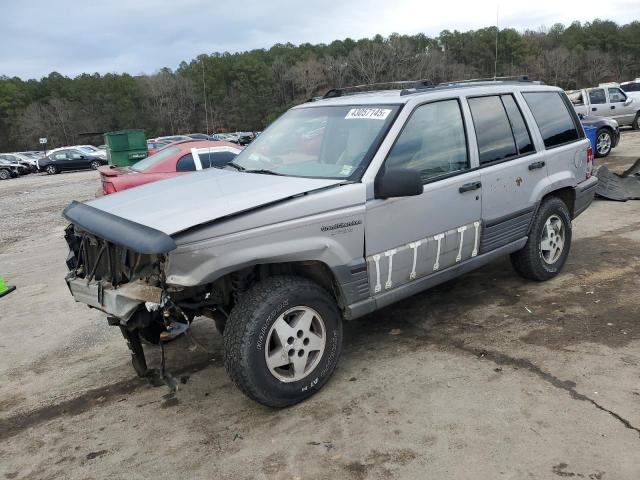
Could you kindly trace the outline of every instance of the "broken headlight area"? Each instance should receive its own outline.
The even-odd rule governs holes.
[[[70,249],[66,261],[67,266],[70,272],[68,277],[86,279],[87,283],[94,281],[100,281],[107,282],[115,288],[134,280],[144,278],[150,285],[159,285],[163,280],[161,276],[165,256],[156,254],[141,254],[125,247],[119,246],[86,232],[71,224],[65,229],[65,237]]]

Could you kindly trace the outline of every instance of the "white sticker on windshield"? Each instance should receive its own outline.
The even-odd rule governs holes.
[[[350,175],[353,170],[353,167],[350,165],[343,165],[343,166],[340,172],[340,175],[346,176]]]
[[[379,108],[354,108],[349,111],[345,117],[345,119],[372,119],[385,120],[391,111],[391,109]]]

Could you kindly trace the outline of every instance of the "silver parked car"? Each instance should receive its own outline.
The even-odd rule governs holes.
[[[349,90],[332,90],[323,98],[290,109],[226,166],[153,183],[85,203],[72,202],[63,213],[72,222],[65,232],[69,248],[67,283],[75,300],[106,312],[109,324],[120,327],[131,349],[134,367],[140,376],[149,375],[140,338],[158,344],[163,332],[180,333],[198,316],[211,317],[224,337],[226,370],[240,390],[263,405],[282,407],[304,400],[323,386],[334,371],[342,348],[342,321],[360,317],[509,254],[518,274],[539,282],[558,275],[570,252],[573,219],[591,204],[598,179],[590,175],[593,155],[578,118],[563,90],[527,81],[476,81],[435,85],[421,82],[409,89],[351,94]]]

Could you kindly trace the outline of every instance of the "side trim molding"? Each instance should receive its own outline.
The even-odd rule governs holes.
[[[406,284],[384,293],[375,298],[371,297],[359,302],[348,305],[344,315],[346,320],[354,319],[362,316],[406,298],[463,274],[476,269],[492,261],[497,258],[514,252],[523,248],[527,241],[526,236],[515,241],[486,253],[476,256],[461,264],[454,265],[446,269]]]

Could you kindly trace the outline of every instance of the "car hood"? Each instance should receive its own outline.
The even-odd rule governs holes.
[[[89,206],[136,223],[158,230],[168,235],[172,235],[196,226],[277,202],[295,196],[330,187],[344,182],[344,180],[318,179],[245,173],[216,169],[210,169],[144,185],[86,202]]]

